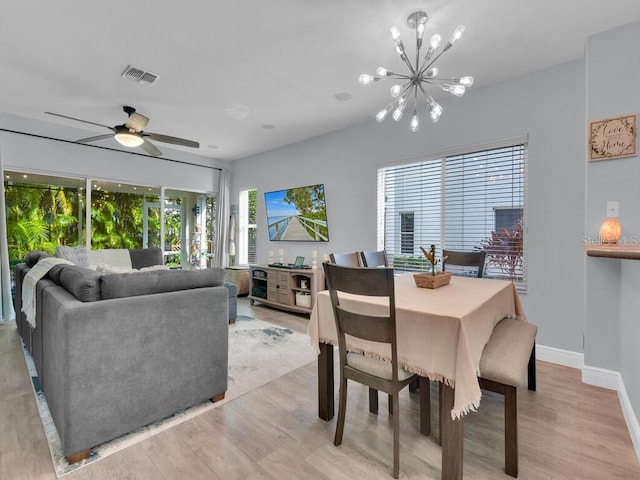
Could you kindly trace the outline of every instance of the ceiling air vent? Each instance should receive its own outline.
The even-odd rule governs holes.
[[[122,74],[122,77],[147,85],[153,85],[159,77],[157,74],[150,72],[145,71],[141,69],[133,67],[129,65]]]

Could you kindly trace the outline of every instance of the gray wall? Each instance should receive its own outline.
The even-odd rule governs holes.
[[[258,262],[267,262],[268,251],[284,248],[287,261],[301,254],[310,259],[312,249],[324,253],[372,249],[376,248],[376,200],[377,168],[381,164],[529,134],[528,215],[528,248],[529,289],[522,299],[528,318],[539,326],[538,342],[543,345],[581,353],[585,303],[583,282],[585,263],[581,240],[584,233],[585,119],[584,100],[585,96],[584,61],[577,60],[486,88],[471,90],[462,98],[448,98],[442,101],[444,113],[438,124],[423,122],[420,132],[412,135],[406,121],[378,124],[373,119],[360,125],[256,156],[232,162],[231,203],[237,203],[239,190],[254,188],[258,189]],[[265,227],[264,192],[315,183],[325,183],[330,240],[328,244],[269,242]]]
[[[586,258],[586,281],[585,365],[612,370],[620,372],[630,401],[636,411],[640,410],[640,378],[637,371],[640,360],[640,299],[637,292],[640,281],[640,261]],[[587,122],[615,116],[637,113],[640,102],[640,22],[619,29],[591,37],[587,43],[586,54],[586,107]],[[623,233],[629,240],[637,242],[640,231],[640,160],[636,157],[587,163],[586,172],[586,202],[585,231],[589,237],[597,236],[599,226],[606,217],[606,200],[618,200],[620,204],[620,221],[623,226]]]

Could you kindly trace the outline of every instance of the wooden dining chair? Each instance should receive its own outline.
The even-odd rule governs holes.
[[[342,443],[345,420],[347,393],[347,379],[369,386],[369,390],[382,391],[388,394],[392,402],[393,440],[393,478],[399,477],[399,392],[418,376],[399,367],[397,345],[394,282],[394,273],[392,268],[359,268],[347,267],[325,262],[323,264],[336,324],[339,352],[339,365],[340,378],[338,416],[334,441],[336,447]],[[386,314],[369,314],[353,311],[341,304],[339,292],[364,296],[387,297],[389,307]],[[385,361],[348,350],[345,335],[375,342],[390,344],[391,361]],[[430,403],[428,379],[420,377],[420,431],[427,436],[430,432]]]
[[[352,253],[338,254],[331,253],[329,257],[330,257],[330,262],[337,265],[352,267],[360,267],[360,257],[357,251]]]
[[[363,267],[387,267],[388,265],[386,253],[383,249],[382,251],[377,251],[365,252],[363,251],[359,252],[360,258],[361,263]]]
[[[447,267],[453,275],[476,276],[481,279],[484,272],[484,268],[486,253],[485,251],[456,251],[443,249],[442,254],[443,261],[442,265],[443,271],[447,271]],[[451,269],[450,266],[454,266],[459,267]]]

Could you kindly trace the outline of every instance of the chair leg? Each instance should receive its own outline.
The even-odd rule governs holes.
[[[397,479],[399,476],[399,393],[397,392],[389,397],[393,406],[393,410],[396,414],[393,417],[393,478]]]
[[[410,393],[415,393],[418,391],[419,385],[419,379],[417,376],[409,385],[409,389]]]
[[[528,390],[532,391],[536,391],[536,347],[534,343],[528,365]]]
[[[518,436],[517,413],[517,391],[516,387],[505,385],[504,396],[505,438],[505,472],[511,476],[517,478],[518,474]]]
[[[369,387],[369,409],[371,413],[377,414],[378,412],[378,392],[376,389]]]
[[[431,432],[430,400],[430,382],[428,378],[424,377],[418,377],[420,396],[420,432],[424,435],[428,436]]]
[[[341,376],[339,394],[338,416],[334,441],[335,446],[341,445],[342,441],[345,419],[346,408],[347,392],[347,380],[342,374]]]
[[[393,397],[390,393],[388,396],[388,408],[389,414],[390,416],[394,415],[394,412]]]

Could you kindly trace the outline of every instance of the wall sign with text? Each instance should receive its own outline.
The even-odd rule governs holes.
[[[636,115],[632,114],[593,122],[590,125],[590,133],[589,137],[590,147],[589,161],[602,160],[635,156],[636,154]]]

